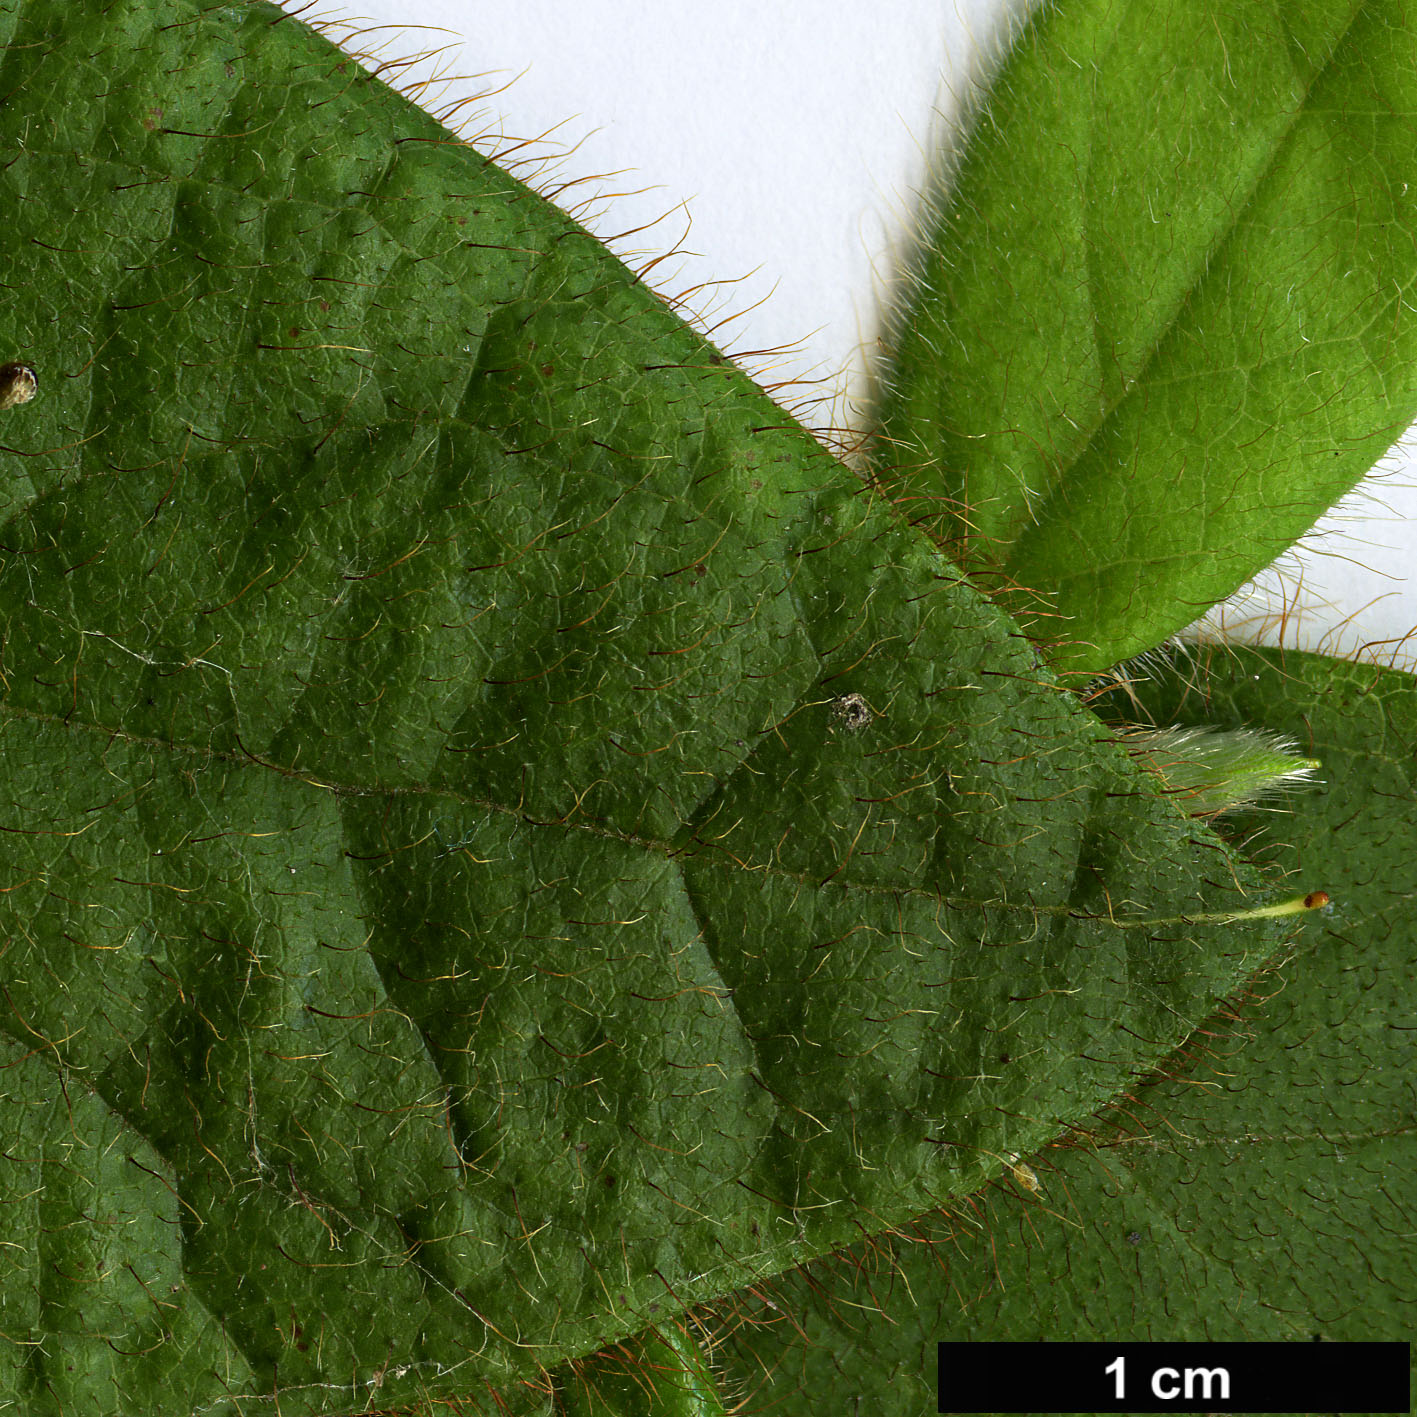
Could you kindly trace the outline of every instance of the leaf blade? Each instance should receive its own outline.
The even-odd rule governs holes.
[[[923,239],[919,273],[883,383],[880,458],[887,480],[933,519],[948,551],[1047,643],[1059,667],[1094,673],[1164,641],[1272,561],[1366,473],[1417,412],[1407,295],[1417,270],[1408,215],[1414,176],[1403,116],[1411,109],[1411,29],[1401,11],[1380,5],[1167,7],[1164,13],[1081,2],[1047,7],[1022,34],[982,112],[945,211]]]
[[[1210,1021],[1167,1068],[1093,1128],[1065,1137],[949,1215],[928,1217],[896,1240],[862,1244],[774,1289],[774,1304],[720,1350],[726,1371],[749,1392],[748,1411],[799,1392],[811,1403],[840,1388],[843,1374],[883,1411],[913,1410],[934,1392],[934,1344],[941,1340],[1333,1341],[1404,1338],[1417,1294],[1401,1237],[1412,1210],[1409,1193],[1383,1179],[1407,1174],[1413,1162],[1412,1083],[1402,1031],[1414,938],[1406,901],[1414,834],[1410,802],[1412,745],[1417,735],[1417,682],[1408,674],[1305,654],[1243,648],[1197,650],[1197,664],[1130,686],[1156,724],[1264,724],[1295,735],[1326,761],[1325,785],[1297,793],[1283,840],[1259,809],[1240,819],[1246,832],[1261,831],[1270,868],[1333,895],[1333,907],[1311,918],[1280,976],[1261,977],[1233,1009]],[[1130,720],[1139,710],[1131,698],[1114,709]]]
[[[35,1327],[4,1379],[29,1410],[125,1411],[133,1402],[288,1414],[507,1389],[525,1406],[543,1397],[543,1370],[975,1183],[995,1154],[1098,1104],[1275,940],[1267,922],[1195,927],[1261,885],[1169,804],[1032,657],[1013,626],[575,226],[269,7],[174,4],[29,8],[15,17],[3,71],[35,104],[0,112],[16,150],[0,264],[31,292],[10,333],[41,370],[41,398],[6,414],[4,773],[7,1048],[30,1086],[9,1151],[73,1182],[54,1204],[67,1222],[29,1232],[5,1282]],[[997,1086],[972,1057],[984,1026],[1024,1032],[1040,1052],[1028,1072]],[[1094,1015],[1115,1021],[1119,1049],[1093,1058]],[[45,1109],[37,1077],[86,1105]],[[69,1198],[86,1187],[115,1207],[91,1217]],[[186,1391],[162,1385],[179,1335]],[[89,98],[96,52],[120,79]],[[48,144],[20,141],[48,110]]]

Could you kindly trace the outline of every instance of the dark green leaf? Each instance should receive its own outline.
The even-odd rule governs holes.
[[[813,1411],[858,1395],[864,1412],[915,1414],[932,1404],[937,1340],[1406,1340],[1417,1308],[1411,1237],[1417,1225],[1417,1091],[1411,1066],[1417,938],[1411,907],[1417,840],[1417,680],[1406,674],[1299,653],[1204,651],[1191,671],[1135,687],[1158,724],[1265,725],[1291,735],[1323,761],[1324,786],[1295,791],[1291,813],[1255,810],[1235,820],[1297,889],[1327,890],[1333,903],[1307,924],[1294,955],[1278,973],[1261,975],[1233,1010],[1200,1030],[1161,1078],[1141,1087],[1090,1136],[1079,1132],[1051,1146],[953,1212],[887,1244],[862,1246],[774,1290],[775,1309],[757,1308],[727,1369],[756,1391],[746,1410]]]
[[[503,1391],[512,1406],[545,1403],[545,1370],[969,1190],[1149,1067],[1276,945],[1272,921],[1235,918],[1266,889],[1204,828],[1184,818],[1034,658],[1012,624],[579,228],[271,6],[129,1],[0,8],[7,348],[39,370],[39,398],[3,412],[0,940],[4,951],[5,1399],[25,1413],[316,1413]]]

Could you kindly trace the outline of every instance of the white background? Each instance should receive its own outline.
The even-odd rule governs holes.
[[[890,276],[908,235],[917,192],[937,143],[955,131],[960,99],[1007,37],[1014,0],[588,0],[356,0],[355,4],[283,2],[306,18],[346,22],[329,33],[400,89],[484,150],[531,164],[514,170],[578,217],[634,266],[664,255],[647,278],[665,295],[687,295],[683,311],[762,382],[798,381],[775,395],[813,427],[860,425],[856,407]],[[1385,459],[1378,476],[1324,520],[1274,577],[1232,601],[1222,613],[1232,636],[1416,667],[1417,631],[1417,454]]]

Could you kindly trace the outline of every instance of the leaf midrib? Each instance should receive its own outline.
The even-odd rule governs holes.
[[[1072,471],[1093,451],[1118,411],[1140,386],[1164,383],[1149,377],[1163,345],[1183,321],[1199,289],[1206,283],[1219,255],[1233,243],[1238,226],[1253,205],[1255,194],[1270,178],[1298,123],[1309,113],[1312,94],[1333,67],[1363,9],[1362,3],[1355,4],[1342,32],[1305,87],[1301,101],[1295,104],[1288,120],[1271,145],[1269,160],[1258,166],[1244,201],[1230,206],[1230,220],[1217,234],[1195,266],[1197,275],[1164,323],[1159,325],[1145,357],[1123,390],[1101,411],[1087,440],[1064,462],[1058,465],[1045,498],[1024,509],[1024,530],[1011,539],[1009,555],[1001,568],[1007,576],[1016,564],[1016,551],[1032,531],[1048,523],[1059,524],[1068,519],[1049,511],[1064,494]],[[1089,299],[1094,347],[1100,347],[1096,299]],[[1088,239],[1089,290],[1096,290],[1093,275],[1096,243]],[[1053,578],[1059,583],[1080,578],[1060,569]],[[1091,154],[1089,150],[1089,177],[1091,170]]]
[[[713,866],[731,876],[754,874],[822,890],[836,885],[844,892],[900,898],[920,898],[950,910],[1061,917],[1107,923],[1118,929],[1135,929],[1182,923],[1199,923],[1201,917],[1151,917],[1107,915],[1084,912],[1072,905],[951,896],[915,884],[889,885],[843,879],[839,869],[826,878],[773,865],[743,862],[720,851],[683,849],[661,839],[627,833],[597,823],[538,818],[497,801],[447,787],[424,784],[373,786],[328,781],[246,752],[209,748],[134,733],[78,718],[70,718],[0,703],[0,717],[68,730],[79,730],[137,747],[186,754],[206,765],[222,763],[241,768],[262,768],[297,783],[340,797],[439,798],[458,805],[496,813],[532,827],[585,833],[594,838],[636,847],[674,862],[686,859]],[[16,832],[16,828],[0,826],[0,832]]]

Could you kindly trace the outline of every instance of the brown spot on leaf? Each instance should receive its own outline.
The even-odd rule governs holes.
[[[37,394],[38,380],[36,371],[29,365],[19,361],[13,361],[0,367],[0,411],[30,402]]]
[[[863,696],[858,693],[848,693],[834,700],[832,706],[832,717],[848,732],[854,733],[862,731],[870,725],[875,716]]]

